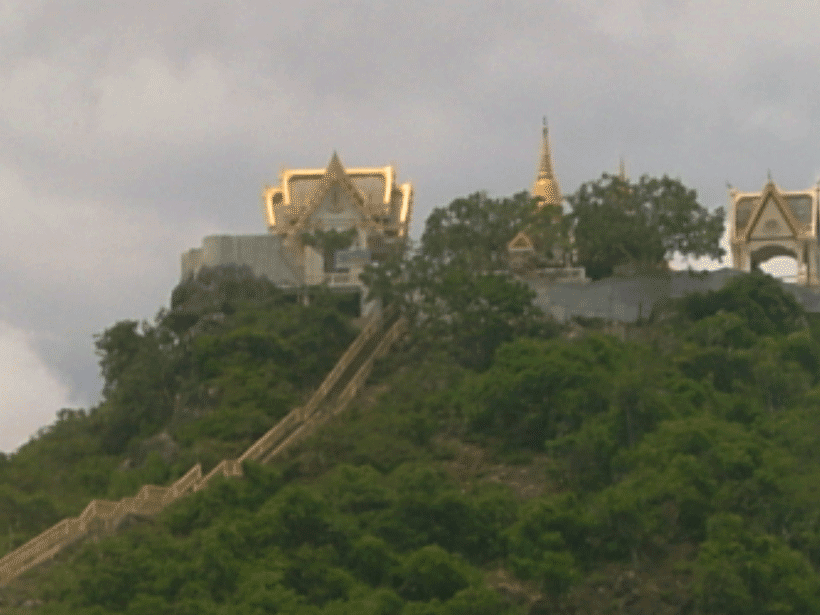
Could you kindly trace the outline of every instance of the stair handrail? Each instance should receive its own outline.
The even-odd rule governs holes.
[[[223,459],[203,478],[199,481],[193,491],[200,491],[212,481],[218,474],[226,477],[238,476],[242,476],[241,459]]]
[[[197,483],[201,482],[202,476],[202,468],[201,463],[197,463],[181,477],[174,482],[165,496],[165,503],[166,505],[184,495],[190,490],[194,489]]]
[[[21,545],[0,559],[0,572],[7,567],[23,558],[27,552],[42,546],[54,544],[64,539],[69,532],[69,523],[70,519],[67,518],[60,521],[31,539]]]
[[[271,449],[282,438],[283,433],[296,424],[309,418],[324,400],[346,370],[371,338],[379,332],[383,324],[384,315],[381,310],[374,310],[359,334],[343,354],[308,401],[304,406],[295,408],[253,444],[239,457],[240,462],[248,459],[257,460]]]
[[[358,393],[372,372],[376,360],[385,355],[390,346],[406,331],[407,323],[406,319],[402,316],[396,321],[384,335],[370,357],[365,361],[340,394],[334,406],[328,415],[335,415],[343,411]]]
[[[389,347],[403,334],[407,326],[407,320],[402,316],[396,320],[370,355],[351,378],[335,402],[331,412],[315,413],[299,426],[262,459],[262,463],[267,463],[282,453],[292,445],[307,437],[326,419],[343,411],[358,392],[372,371],[375,360],[384,354]]]

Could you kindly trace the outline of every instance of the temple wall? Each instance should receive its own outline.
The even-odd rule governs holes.
[[[324,257],[322,252],[307,245],[304,249],[304,271],[305,283],[309,285],[320,284],[324,281],[325,277],[324,266]]]
[[[255,275],[264,276],[279,286],[291,286],[298,285],[298,273],[288,260],[282,249],[281,239],[273,235],[215,235],[203,238],[202,247],[189,250],[181,255],[181,274],[183,279],[196,274],[203,267],[211,267],[230,264],[247,265],[252,269]]]
[[[193,248],[181,254],[181,275],[182,279],[193,276],[203,267],[203,250],[200,248]]]
[[[719,290],[732,277],[745,274],[740,271],[727,268],[707,273],[680,271],[663,274],[626,277],[614,277],[585,284],[531,280],[527,282],[537,294],[534,304],[563,323],[575,316],[587,318],[598,318],[630,323],[649,316],[654,306],[660,301],[681,297],[688,293]],[[793,294],[808,312],[820,312],[820,294],[804,287],[793,284],[781,283],[784,288]]]

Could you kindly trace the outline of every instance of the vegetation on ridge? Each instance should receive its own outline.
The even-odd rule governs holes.
[[[239,453],[315,389],[355,335],[350,316],[339,310],[335,297],[319,295],[310,307],[300,306],[267,281],[254,279],[247,270],[226,268],[220,271],[206,271],[197,279],[178,285],[171,299],[171,310],[161,310],[154,322],[121,321],[97,336],[96,345],[105,382],[102,402],[90,411],[65,409],[58,412],[58,420],[11,456],[0,456],[0,522],[3,529],[0,548],[4,553],[62,518],[76,515],[94,498],[117,498],[133,494],[144,483],[166,484],[200,461],[207,470],[225,457]]]
[[[720,207],[711,213],[697,201],[697,193],[677,180],[664,175],[660,178],[643,176],[635,183],[621,177],[605,174],[599,180],[583,183],[569,199],[574,238],[580,264],[584,266],[589,277],[597,279],[611,275],[616,266],[626,264],[657,266],[679,254],[683,256],[720,258],[725,252],[719,245],[724,229],[724,210]]]

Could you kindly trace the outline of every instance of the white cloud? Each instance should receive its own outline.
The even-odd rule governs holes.
[[[181,65],[157,51],[134,56],[127,61],[110,62],[111,66],[85,66],[78,64],[82,49],[76,49],[62,57],[24,59],[0,73],[0,124],[24,140],[61,152],[66,162],[80,159],[97,160],[112,167],[136,162],[142,165],[156,161],[156,151],[170,157],[200,152],[203,145],[258,138],[275,130],[279,119],[292,116],[294,88],[287,78],[275,73],[250,77],[246,67],[226,65],[207,53],[200,53]],[[153,153],[148,161],[139,157],[146,149]]]
[[[62,408],[71,406],[69,390],[46,365],[33,349],[30,334],[5,322],[0,320],[0,412],[0,451],[11,452],[26,442],[39,428],[54,421],[56,412]]]
[[[40,8],[38,1],[3,0],[0,4],[0,37],[10,37],[16,35],[35,14],[39,12]]]

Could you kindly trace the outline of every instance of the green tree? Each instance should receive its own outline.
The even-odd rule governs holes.
[[[666,420],[634,449],[622,451],[614,461],[624,475],[621,481],[602,491],[598,497],[599,513],[605,526],[604,536],[625,551],[652,556],[662,544],[684,540],[703,540],[709,515],[721,511],[746,515],[768,525],[776,525],[785,518],[779,504],[787,495],[786,483],[775,478],[778,472],[790,473],[790,458],[786,452],[773,450],[767,441],[740,424],[719,419],[708,413],[675,420]]]
[[[574,222],[574,237],[580,263],[585,267],[589,276],[596,279],[611,275],[615,266],[625,263],[637,263],[655,266],[675,255],[720,257],[724,252],[719,243],[723,230],[724,211],[721,207],[711,213],[697,201],[697,192],[686,187],[678,180],[665,175],[659,179],[643,175],[637,183],[628,182],[617,176],[603,174],[601,179],[582,184],[576,193],[568,198],[572,210],[571,217]]]
[[[173,409],[173,397],[177,382],[177,364],[180,354],[180,347],[174,345],[173,334],[161,325],[153,326],[143,321],[139,332],[135,321],[124,321],[115,325],[97,337],[95,345],[100,356],[100,364],[105,383],[103,390],[104,401],[95,411],[95,419],[100,427],[101,439],[104,451],[115,454],[123,451],[131,439],[138,435],[149,435],[167,421]]]
[[[728,281],[720,290],[701,293],[691,293],[680,300],[679,308],[683,315],[695,322],[722,312],[730,312],[742,318],[747,328],[757,335],[782,335],[795,332],[809,327],[805,310],[792,294],[784,289],[782,285],[770,276],[759,272],[754,272],[749,275],[739,275]],[[722,340],[718,337],[714,341],[740,346],[749,345],[750,341],[747,333],[738,332]],[[702,338],[701,342],[711,341]]]
[[[455,199],[447,208],[436,208],[427,219],[421,241],[420,252],[428,259],[442,263],[458,262],[471,268],[485,270],[497,267],[504,257],[507,243],[527,225],[535,210],[533,200],[527,192],[520,192],[508,198],[492,199],[483,192],[476,192],[466,197]]]
[[[717,514],[708,520],[708,538],[701,546],[696,565],[695,595],[699,613],[721,615],[807,615],[820,612],[820,579],[808,560],[801,554],[774,537],[747,527],[742,517],[732,514]]]
[[[414,341],[429,353],[443,347],[463,366],[480,370],[488,367],[497,348],[503,343],[522,335],[550,337],[558,333],[559,327],[532,303],[536,295],[528,285],[505,275],[474,268],[465,262],[430,259],[421,254],[402,264],[369,267],[361,277],[371,287],[370,296],[397,304],[414,325]]]
[[[424,315],[429,318],[425,325],[436,340],[448,342],[461,364],[476,369],[484,369],[490,365],[496,349],[503,343],[510,341],[517,336],[549,334],[551,330],[541,312],[531,304],[536,294],[525,284],[508,278],[502,275],[479,273],[448,265],[421,292],[427,292]]]
[[[591,543],[596,533],[595,522],[592,516],[577,500],[574,493],[564,495],[543,497],[530,501],[524,506],[517,522],[509,528],[510,546],[510,564],[519,577],[536,581],[553,596],[559,595],[581,578],[580,562],[592,560],[596,554]]]
[[[398,591],[401,596],[408,600],[419,601],[429,601],[435,598],[445,600],[451,597],[459,590],[466,588],[469,584],[470,569],[467,565],[437,545],[428,545],[414,552],[408,556],[404,564],[401,575],[402,581]]]
[[[105,382],[103,391],[106,395],[115,388],[120,378],[134,360],[143,346],[144,336],[138,330],[140,323],[133,320],[125,320],[117,323],[102,333],[95,335],[95,346],[97,354],[100,358],[99,362],[101,373]]]
[[[572,344],[567,344],[562,340],[517,339],[500,347],[491,368],[485,372],[463,382],[462,387],[472,428],[479,432],[502,437],[508,446],[542,449],[545,442],[578,429],[586,417],[606,411],[610,404],[612,375],[623,351],[617,341],[605,336],[591,336]]]
[[[371,298],[378,297],[385,303],[397,303],[416,326],[416,340],[428,349],[447,344],[461,365],[480,370],[489,366],[496,349],[500,344],[522,335],[548,336],[555,333],[556,327],[549,325],[543,313],[531,304],[536,295],[527,285],[501,272],[506,270],[507,243],[524,228],[540,239],[555,234],[551,225],[555,212],[537,208],[527,191],[506,198],[492,199],[482,192],[477,192],[455,200],[449,206],[435,209],[427,219],[424,233],[416,252],[411,258],[391,260],[367,267],[361,278],[369,286]]]

